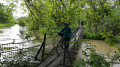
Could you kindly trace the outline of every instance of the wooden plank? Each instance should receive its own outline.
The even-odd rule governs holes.
[[[114,64],[113,67],[120,67],[120,64]]]
[[[55,61],[51,63],[48,67],[57,67],[63,59],[64,57],[64,53],[62,53]]]
[[[58,56],[58,54],[56,54],[52,56],[47,59],[41,64],[40,65],[39,67],[46,67],[55,60]]]

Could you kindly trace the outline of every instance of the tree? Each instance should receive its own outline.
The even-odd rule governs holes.
[[[1,19],[0,23],[14,23],[15,22],[14,19],[12,11],[12,9],[7,6],[4,6],[4,5],[0,3],[0,21]]]
[[[102,34],[107,40],[106,41],[109,39],[107,38],[111,39],[111,44],[114,40],[114,42],[118,42],[116,40],[117,35],[118,37],[119,25],[119,17],[118,19],[115,15],[115,11],[112,11],[117,9],[118,8],[113,8],[115,7],[111,5],[111,2],[109,2],[106,0],[73,0],[62,0],[58,1],[52,0],[44,0],[46,1],[38,0],[24,0],[29,11],[30,11],[29,16],[28,16],[30,20],[33,20],[27,24],[31,24],[28,26],[33,26],[29,28],[36,30],[35,29],[45,33],[50,33],[54,30],[60,25],[67,21],[68,22],[72,25],[77,24],[81,21],[84,21],[84,24],[86,21],[86,29],[90,30],[94,29],[94,33],[95,32]],[[107,35],[110,34],[112,35]],[[111,32],[112,30],[112,34]],[[116,26],[113,26],[114,25]],[[111,26],[113,27],[110,27]]]

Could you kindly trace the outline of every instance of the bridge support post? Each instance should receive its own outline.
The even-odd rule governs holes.
[[[46,34],[44,34],[44,40],[37,53],[35,57],[35,60],[44,61],[44,56],[45,52],[44,54],[45,50],[45,46],[46,38]],[[37,59],[38,56],[41,50],[42,50],[42,56],[42,60]],[[43,48],[44,49],[42,49],[42,48]]]
[[[0,64],[1,62],[1,52],[0,54]]]

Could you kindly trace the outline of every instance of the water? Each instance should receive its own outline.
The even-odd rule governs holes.
[[[86,43],[82,43],[81,47],[79,49],[78,54],[76,58],[79,59],[82,55],[81,54],[81,50],[85,50],[86,49],[86,45],[88,45],[97,46],[95,47],[94,48],[97,53],[103,55],[101,54],[107,55],[109,53],[111,55],[112,55],[116,52],[117,53],[118,51],[119,53],[118,48],[120,48],[120,44],[116,44],[115,46],[109,46],[109,44],[108,44],[103,40],[90,40],[88,41],[84,42]],[[89,54],[89,50],[87,53]]]
[[[14,25],[14,26],[6,28],[0,29],[1,32],[2,30],[2,33],[0,33],[0,53],[1,51],[4,52],[8,50],[15,50],[19,49],[26,48],[38,45],[41,43],[33,43],[30,41],[31,42],[27,42],[23,44],[24,43],[16,44],[7,44],[8,43],[12,43],[12,42],[16,43],[23,42],[27,41],[23,39],[20,37],[20,31],[27,31],[27,27],[21,27],[17,24]],[[4,56],[10,56],[9,53],[9,52],[5,53],[0,54],[0,57],[2,60]],[[5,44],[6,44],[8,45],[2,45]],[[13,40],[14,38],[14,41]]]
[[[27,27],[21,27],[17,24],[16,24],[13,26],[8,28],[0,29],[1,32],[2,30],[2,33],[0,33],[0,44],[2,47],[1,43],[2,44],[12,43],[13,41],[13,39],[15,39],[14,43],[25,42],[25,40],[20,37],[20,31],[27,31]],[[27,42],[23,45],[24,44],[19,45],[21,44],[9,44],[10,48],[11,47],[17,46],[19,48],[24,47],[24,48],[32,46],[34,46],[36,45],[31,42]],[[6,47],[9,45],[5,45]],[[21,47],[21,45],[22,45],[22,46]]]
[[[81,58],[85,60],[89,59],[89,57],[84,57],[86,56],[82,55],[82,50],[84,50],[85,52],[86,47],[87,43],[89,45],[93,45],[91,46],[95,45],[97,47],[94,47],[95,51],[99,54],[103,55],[103,53],[105,57],[108,55],[109,52],[110,56],[112,56],[116,53],[119,52],[118,49],[119,47],[120,49],[120,44],[116,44],[115,46],[109,46],[109,44],[108,44],[103,40],[89,40],[89,41],[82,43],[81,47],[79,49],[78,54],[76,58],[76,59],[80,59]],[[114,64],[113,67],[120,67],[120,64]],[[106,60],[109,60],[107,61],[112,60],[107,58],[106,58]],[[89,55],[90,51],[86,51]],[[81,50],[81,48],[82,48],[82,49]]]
[[[98,53],[105,54],[111,53],[118,52],[118,48],[120,47],[120,44],[116,44],[115,46],[109,46],[109,44],[108,44],[103,40],[90,40],[88,41],[92,44],[90,45],[95,45],[96,46],[95,50],[96,49]]]
[[[1,32],[2,30],[2,33],[0,33],[0,44],[2,44],[11,43],[13,39],[19,40],[20,42],[21,39],[18,35],[21,33],[19,32],[21,28],[22,29],[22,27],[20,27],[20,26],[16,24],[16,25],[13,26],[8,28],[0,29]]]

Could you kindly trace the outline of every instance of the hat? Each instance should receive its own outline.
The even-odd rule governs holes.
[[[65,25],[69,25],[69,23],[67,22],[65,22]]]

